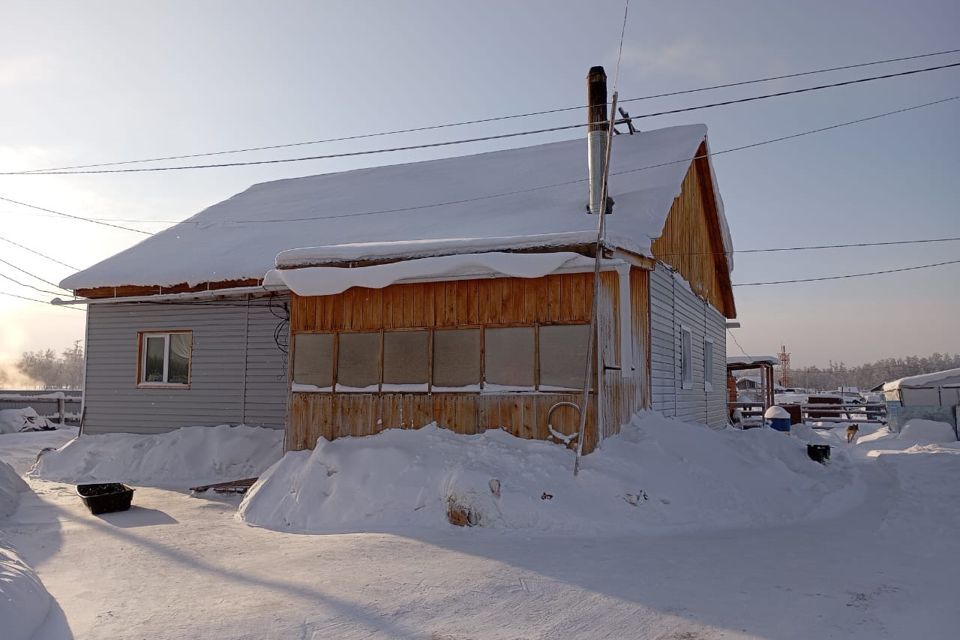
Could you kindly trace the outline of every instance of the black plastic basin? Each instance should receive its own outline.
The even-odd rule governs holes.
[[[823,464],[830,460],[831,448],[829,445],[809,444],[807,446],[807,454],[813,461]]]
[[[102,484],[89,484],[77,485],[77,492],[91,513],[95,515],[105,513],[129,510],[131,505],[134,489],[120,483],[104,483]]]

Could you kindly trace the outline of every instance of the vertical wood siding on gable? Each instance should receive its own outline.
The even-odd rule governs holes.
[[[89,306],[85,394],[84,434],[125,432],[151,434],[188,426],[244,423],[281,429],[284,425],[288,387],[283,356],[272,338],[279,320],[260,299],[246,310],[243,298],[233,298],[228,304],[242,306],[218,306],[202,304],[98,304]],[[138,388],[138,332],[170,329],[185,329],[194,332],[189,389]],[[277,296],[274,305],[278,306],[288,299]]]
[[[652,244],[653,255],[659,260],[677,270],[691,286],[694,292],[731,318],[736,317],[728,267],[724,251],[708,167],[706,160],[700,159],[692,162],[683,182],[681,193],[674,201],[661,234]],[[701,145],[697,155],[705,153],[706,147]]]

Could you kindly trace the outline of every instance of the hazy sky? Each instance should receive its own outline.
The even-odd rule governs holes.
[[[582,104],[588,67],[602,63],[613,80],[623,8],[622,1],[551,2],[38,2],[1,0],[0,16],[0,170],[18,170],[318,139]],[[960,236],[959,101],[714,159],[736,248]],[[631,6],[618,89],[627,97],[960,47],[960,2],[945,1],[634,2]],[[922,271],[834,282],[736,289],[741,342],[750,353],[773,353],[785,342],[797,365],[843,360],[850,364],[898,355],[959,350],[960,265]],[[0,177],[0,195],[83,216],[133,220],[180,220],[259,181],[551,141],[577,135],[562,133],[443,149],[274,166],[128,175]],[[951,69],[876,83],[639,121],[641,130],[692,122],[706,122],[714,151],[960,94],[960,70]],[[960,258],[960,242],[896,247],[736,256],[736,283],[870,271]],[[140,240],[137,234],[74,222],[0,201],[0,236],[45,252],[75,267],[84,268]],[[27,349],[62,348],[83,336],[84,314],[0,296],[0,364]],[[577,112],[500,123],[227,157],[260,159],[411,144],[580,122],[585,114]],[[636,114],[960,60],[957,55],[630,104]],[[56,282],[70,270],[0,242],[0,257]],[[0,291],[46,299],[51,296],[0,279]],[[132,221],[130,225],[156,232],[166,223]],[[0,263],[0,273],[26,282],[29,278]]]

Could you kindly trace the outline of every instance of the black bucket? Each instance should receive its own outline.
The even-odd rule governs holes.
[[[830,460],[831,449],[830,445],[809,444],[807,446],[807,453],[811,460],[823,464]]]
[[[95,515],[112,512],[128,510],[131,506],[134,489],[120,483],[105,483],[103,484],[89,484],[77,485],[77,492],[91,513]]]

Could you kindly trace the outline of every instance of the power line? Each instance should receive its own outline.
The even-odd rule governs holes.
[[[334,219],[407,212],[455,205],[522,194],[581,183],[586,183],[586,178],[567,181],[486,195],[419,205],[321,216],[309,216],[294,218],[282,218],[247,220],[221,220],[220,223],[245,224],[259,224],[288,223],[318,220]],[[862,123],[960,99],[960,95],[911,106],[784,136],[763,140],[745,145],[707,153],[696,156],[612,173],[616,175],[638,172],[675,164],[688,163],[692,161],[762,146]],[[0,196],[0,200],[76,219],[105,224],[147,235],[155,235],[146,231],[105,223],[105,219],[87,218],[63,213]],[[173,221],[144,219],[139,222],[150,223],[206,224],[206,221]]]
[[[932,238],[909,240],[865,242],[823,245],[804,245],[784,247],[740,249],[736,249],[731,252],[724,251],[704,252],[670,252],[658,253],[659,257],[719,255],[723,255],[731,253],[742,254],[797,251],[871,247],[917,244],[935,243],[960,241],[960,237],[942,237],[940,238]]]
[[[796,279],[776,281],[741,283],[735,283],[731,286],[760,286],[799,283],[855,278],[917,270],[955,264],[960,264],[960,260],[955,260],[922,265],[893,269],[870,272],[811,278]]]
[[[12,263],[0,258],[0,263],[5,264],[14,269],[28,276],[36,279],[44,283],[57,288],[60,288],[59,285],[43,278],[31,272],[25,270]]]
[[[305,141],[186,154],[162,156],[139,159],[57,167],[25,171],[21,173],[42,173],[164,161],[178,160],[288,148],[328,143],[350,141],[369,138],[434,130],[561,113],[585,109],[586,105],[574,106],[424,126]],[[915,55],[884,59],[780,75],[643,96],[623,100],[619,102],[632,102],[684,95],[720,89],[730,88],[831,72],[906,61],[958,53],[960,49],[954,49]]]
[[[3,278],[19,286],[32,289],[39,292],[58,296],[64,294],[39,288],[29,284],[21,282],[5,274],[0,273],[0,278]]]
[[[732,331],[728,327],[727,332],[734,341],[737,346],[740,350],[742,354],[753,361],[753,357],[746,352]]]
[[[81,311],[83,310],[78,308],[67,306],[52,305],[47,301],[38,299],[7,292],[0,291],[0,295],[7,296],[24,300],[38,303],[53,307],[58,308],[68,309],[76,311]]]
[[[59,260],[24,245],[0,236],[0,241],[5,242],[24,250],[68,268],[77,271],[78,269]]]
[[[278,158],[262,160],[171,166],[113,169],[101,169],[56,171],[0,172],[0,175],[74,175],[157,172],[267,165],[342,158],[434,148],[497,140],[562,131],[589,126],[593,123],[580,123],[537,129],[446,141],[368,150],[344,152],[291,158]],[[879,80],[900,77],[950,68],[960,67],[960,62],[827,84],[700,105],[631,116],[632,120],[670,115],[773,98],[799,94],[831,88],[854,85]]]
[[[237,224],[249,224],[299,222],[313,220],[346,218],[391,213],[398,213],[467,203],[516,195],[587,182],[585,178],[526,188],[512,191],[422,205],[320,216],[311,216],[296,218],[282,218],[251,220],[223,220]],[[873,120],[960,99],[960,95],[886,112],[854,120],[756,142],[749,144],[688,158],[616,172],[610,175],[620,175],[648,170],[674,164],[687,163],[696,160],[762,146]],[[201,224],[200,220],[191,222],[186,223]]]
[[[626,0],[619,43],[617,62],[614,83],[614,93],[616,93],[619,84],[620,70],[625,32],[628,19],[628,13],[630,0]]]
[[[0,200],[14,204],[72,219],[84,221],[100,225],[148,235],[154,235],[148,232],[133,228],[102,221],[102,220],[69,214],[43,207],[15,200],[0,195]]]

